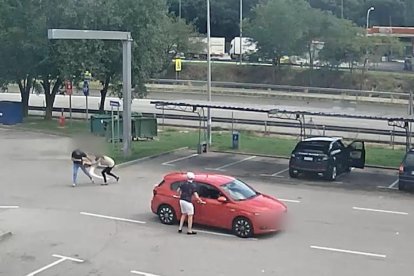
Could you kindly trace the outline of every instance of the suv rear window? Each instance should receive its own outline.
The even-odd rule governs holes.
[[[316,151],[320,152],[327,153],[329,149],[329,146],[331,142],[327,141],[303,141],[298,143],[295,149],[295,151],[307,151],[311,150],[312,151]]]
[[[407,153],[407,154],[404,161],[405,165],[412,166],[414,166],[414,152],[410,153],[411,152]]]

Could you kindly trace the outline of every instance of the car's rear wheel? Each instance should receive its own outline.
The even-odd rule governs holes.
[[[329,171],[325,172],[325,179],[330,180],[328,181],[332,181],[336,180],[337,174],[337,169],[336,165],[332,165],[328,170]]]
[[[167,224],[170,225],[175,224],[177,220],[176,217],[174,209],[169,205],[163,204],[165,205],[161,205],[158,209],[158,216],[160,220],[163,224]]]
[[[289,168],[289,176],[292,178],[297,178],[299,174],[299,173],[298,171],[291,168]]]
[[[399,180],[398,187],[398,188],[400,191],[404,191],[405,189],[405,183]]]
[[[234,219],[232,229],[234,234],[239,237],[244,238],[248,238],[252,236],[253,236],[253,228],[252,224],[249,219],[248,219],[244,217],[238,217]]]

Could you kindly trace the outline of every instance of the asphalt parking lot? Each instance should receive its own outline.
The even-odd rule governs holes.
[[[200,155],[184,150],[114,169],[121,177],[120,182],[102,186],[89,183],[88,179],[80,174],[81,183],[75,188],[70,187],[71,167],[69,152],[77,145],[68,138],[0,129],[0,157],[2,177],[0,184],[0,233],[13,233],[0,241],[0,275],[145,275],[149,276],[202,275],[380,275],[411,275],[414,268],[412,262],[414,222],[412,218],[414,211],[413,195],[395,191],[396,172],[375,169],[354,170],[350,173],[342,175],[333,183],[313,178],[289,179],[286,161],[255,156],[225,154],[212,152]],[[240,239],[224,231],[198,227],[199,236],[177,235],[176,227],[163,225],[149,209],[153,186],[161,181],[163,173],[178,170],[207,171],[238,176],[262,192],[276,196],[287,203],[289,210],[289,225],[287,230],[281,233],[248,239]]]

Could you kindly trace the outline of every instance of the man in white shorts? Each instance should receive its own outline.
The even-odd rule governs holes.
[[[204,204],[206,203],[201,200],[197,192],[193,181],[195,177],[194,173],[190,172],[187,172],[187,182],[181,185],[178,190],[180,198],[180,202],[181,216],[178,232],[182,234],[183,225],[187,216],[188,216],[188,229],[187,234],[191,235],[198,234],[192,230],[193,219],[194,211],[194,206],[192,203],[192,196],[194,195],[199,203]]]

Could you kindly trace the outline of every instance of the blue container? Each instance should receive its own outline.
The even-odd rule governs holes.
[[[9,125],[13,125],[24,122],[23,121],[23,117],[22,106],[21,102],[4,101],[0,101],[0,124]]]

